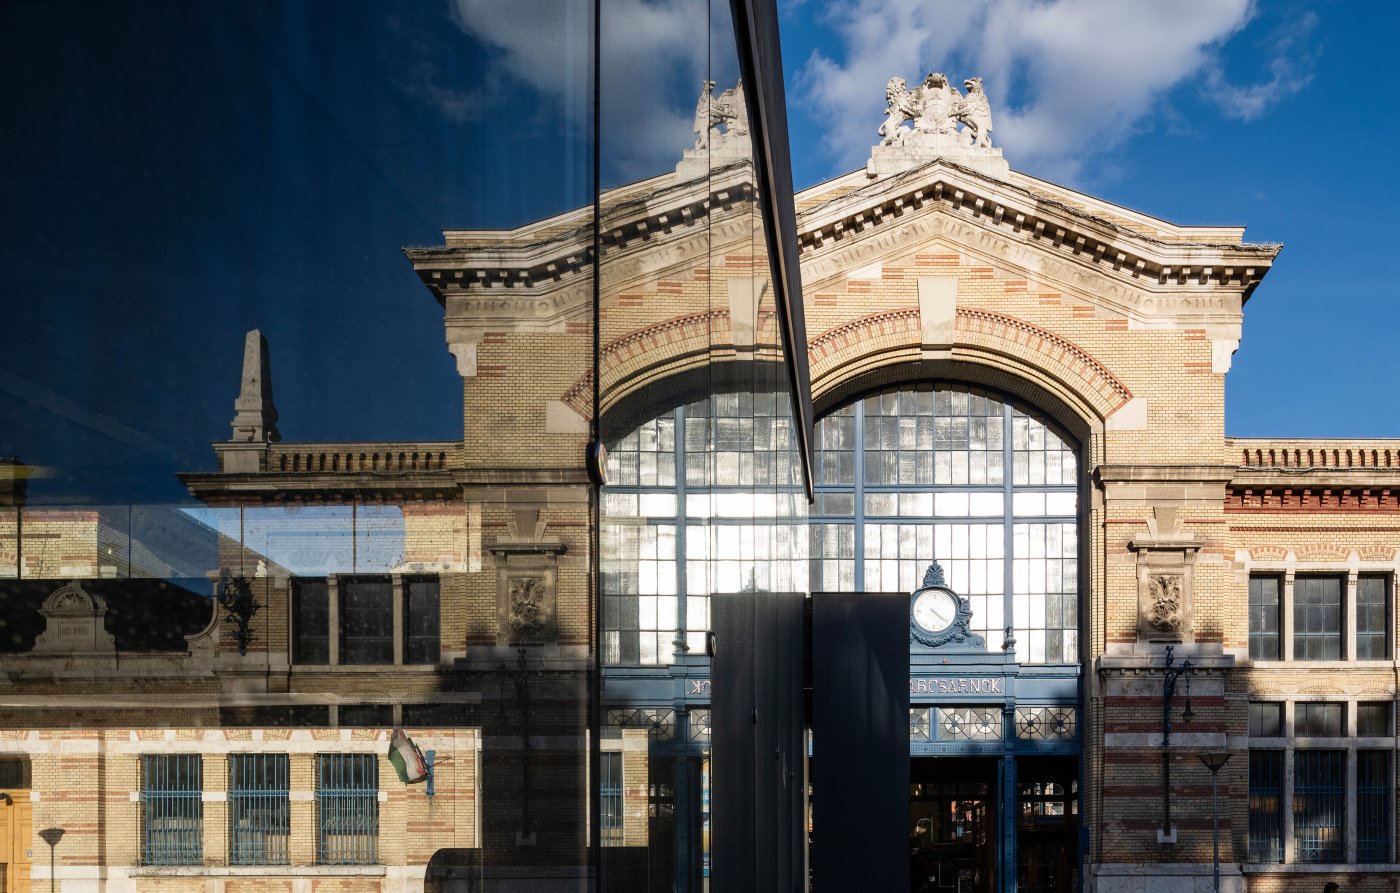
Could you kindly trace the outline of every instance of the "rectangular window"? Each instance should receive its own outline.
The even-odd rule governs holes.
[[[1280,656],[1279,635],[1280,601],[1280,582],[1277,576],[1252,576],[1249,581],[1249,655],[1252,660],[1278,660]]]
[[[1283,733],[1283,704],[1279,702],[1250,702],[1249,707],[1248,729],[1250,737],[1280,737]]]
[[[435,578],[410,578],[404,580],[404,606],[405,614],[403,624],[404,641],[403,646],[404,663],[409,664],[437,664],[440,657],[439,615],[440,608],[439,579]]]
[[[606,752],[602,754],[602,780],[600,800],[601,842],[602,846],[621,846],[623,842],[623,797],[622,754],[618,752]]]
[[[1339,750],[1300,750],[1295,753],[1295,778],[1293,807],[1296,860],[1301,863],[1337,863],[1344,860],[1345,850],[1346,752]]]
[[[377,849],[379,813],[378,756],[373,754],[321,754],[317,756],[316,793],[317,827],[317,862],[321,864],[372,864],[378,862]]]
[[[229,757],[228,809],[229,813],[229,862],[235,865],[264,865],[289,864],[289,757],[285,754],[234,754]]]
[[[1300,702],[1295,705],[1295,737],[1339,737],[1345,735],[1345,725],[1344,704],[1327,702]]]
[[[1294,627],[1293,633],[1294,651],[1293,657],[1297,660],[1338,660],[1342,658],[1341,605],[1343,581],[1340,577],[1300,577],[1295,580],[1293,594],[1294,607],[1293,611]]]
[[[1251,750],[1249,754],[1248,827],[1248,862],[1283,862],[1283,837],[1284,751]]]
[[[295,579],[292,586],[293,618],[293,662],[299,664],[328,664],[330,660],[328,628],[329,624],[327,586],[327,581],[323,579]]]
[[[1390,649],[1388,643],[1388,579],[1383,576],[1358,576],[1357,584],[1355,614],[1356,618],[1356,660],[1390,660]]]
[[[340,664],[363,665],[393,664],[393,594],[391,580],[383,577],[354,578],[342,577],[339,582],[340,600]]]
[[[142,831],[143,839],[142,860],[145,865],[197,865],[202,863],[202,758],[198,755],[145,755],[142,764]]]
[[[1357,843],[1356,860],[1361,863],[1388,863],[1390,859],[1391,817],[1391,766],[1393,750],[1378,751],[1359,751],[1357,755]]]
[[[1362,702],[1357,705],[1357,736],[1362,737],[1387,737],[1391,735],[1390,727],[1391,709],[1391,702]]]

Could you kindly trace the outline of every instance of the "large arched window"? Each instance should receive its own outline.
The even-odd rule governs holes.
[[[715,394],[651,419],[608,443],[607,483],[601,505],[600,563],[603,604],[603,661],[609,665],[668,665],[678,648],[703,654],[711,592],[766,591],[808,591],[805,506],[784,394],[740,392]]]
[[[931,560],[939,560],[953,589],[971,600],[974,628],[986,638],[989,650],[1000,650],[1007,625],[1015,628],[1017,658],[1030,663],[1074,663],[1078,661],[1077,459],[1071,446],[1043,419],[990,393],[958,385],[926,384],[893,388],[864,397],[823,417],[816,425],[817,501],[810,516],[811,588],[815,591],[913,591]]]
[[[1042,418],[991,393],[958,385],[926,384],[897,387],[864,397],[821,418],[816,425],[816,504],[807,509],[794,470],[789,421],[770,394],[717,394],[653,417],[609,442],[608,484],[603,493],[600,561],[604,618],[603,660],[608,665],[669,664],[678,647],[699,653],[709,623],[709,594],[750,589],[769,591],[913,591],[931,560],[939,560],[952,587],[971,601],[974,625],[992,651],[1001,649],[1007,625],[1015,628],[1017,658],[1030,663],[1078,662],[1078,463],[1072,446]]]

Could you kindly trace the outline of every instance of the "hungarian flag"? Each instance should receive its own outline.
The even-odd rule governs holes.
[[[388,753],[388,759],[395,769],[400,781],[407,784],[419,783],[425,781],[428,775],[428,768],[422,753],[417,746],[401,729],[395,728],[392,733]]]

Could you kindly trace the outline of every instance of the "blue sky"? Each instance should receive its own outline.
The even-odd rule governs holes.
[[[13,1],[0,5],[0,96],[16,126],[0,145],[0,452],[63,471],[35,488],[43,499],[180,499],[171,471],[210,468],[209,442],[228,436],[244,331],[259,326],[271,341],[275,393],[286,440],[450,439],[461,434],[460,385],[443,342],[441,311],[401,255],[400,246],[440,243],[442,227],[510,226],[584,203],[589,194],[586,14],[555,0],[424,2],[68,2]],[[1217,0],[989,0],[985,3],[938,0],[790,0],[780,6],[797,187],[860,167],[882,117],[884,80],[934,70],[984,77],[1001,145],[1013,167],[1179,223],[1246,224],[1248,240],[1286,243],[1279,261],[1247,307],[1244,339],[1227,380],[1227,431],[1237,435],[1400,436],[1395,288],[1381,263],[1389,247],[1374,219],[1397,203],[1394,34],[1400,33],[1400,9],[1390,3]],[[692,138],[689,122],[701,76],[732,84],[735,68],[720,0],[605,0],[604,182],[616,183],[667,170]]]

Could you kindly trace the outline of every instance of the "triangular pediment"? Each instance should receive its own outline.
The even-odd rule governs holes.
[[[882,264],[907,264],[913,256],[952,252],[1008,278],[1026,278],[1148,327],[1193,319],[1204,323],[1233,318],[1268,269],[1280,246],[1242,243],[1243,228],[1179,226],[1014,172],[1007,182],[952,164],[937,161],[902,174],[871,181],[860,171],[802,192],[797,198],[804,290],[808,295],[834,287],[849,278],[877,278]]]

